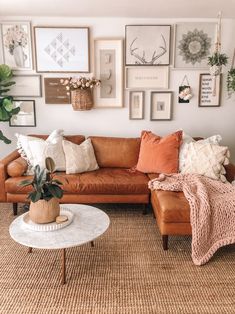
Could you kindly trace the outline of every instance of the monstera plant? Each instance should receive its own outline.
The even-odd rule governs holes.
[[[3,96],[8,92],[10,91],[10,87],[16,83],[12,80],[13,73],[9,66],[5,65],[6,64],[1,64],[0,67],[0,121],[5,122],[9,121],[13,115],[17,114],[20,110],[20,108],[19,107],[15,108],[13,106],[13,98],[10,96]],[[3,133],[0,129],[0,140],[4,141],[7,144],[11,143],[11,141],[3,135]]]

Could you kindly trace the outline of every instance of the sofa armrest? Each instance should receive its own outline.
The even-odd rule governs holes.
[[[229,164],[225,166],[224,165],[226,172],[226,177],[229,182],[233,182],[231,181],[235,180],[235,165],[230,163],[231,164]]]
[[[7,169],[8,164],[19,157],[20,155],[17,150],[15,150],[3,159],[0,162],[0,202],[5,202],[6,200],[5,184],[5,180],[8,178]]]

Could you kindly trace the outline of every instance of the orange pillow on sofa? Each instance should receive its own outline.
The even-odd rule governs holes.
[[[165,137],[161,138],[160,136],[156,135],[149,131],[142,131],[140,150],[138,162],[136,168],[139,171],[146,173],[178,173],[179,157],[179,150],[181,142],[182,136],[182,131],[178,131]]]

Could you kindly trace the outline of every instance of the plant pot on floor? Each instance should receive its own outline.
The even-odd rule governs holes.
[[[43,199],[36,202],[32,202],[30,203],[29,214],[30,219],[35,223],[42,224],[54,222],[56,219],[56,217],[60,215],[60,209],[59,202],[57,198],[53,198],[48,201],[44,200]]]
[[[81,111],[88,110],[92,109],[93,105],[92,94],[91,89],[87,89],[81,90],[82,89],[78,89],[71,91],[71,98],[73,109],[76,111]]]

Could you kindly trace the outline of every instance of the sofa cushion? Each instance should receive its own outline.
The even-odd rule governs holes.
[[[81,135],[66,135],[68,136],[63,136],[64,138],[65,139],[73,143],[78,145],[82,143],[85,139],[85,136]],[[33,134],[29,136],[40,138],[46,140],[48,137],[48,135],[39,135]]]
[[[126,195],[131,194],[149,194],[148,183],[149,179],[145,174],[137,172],[132,172],[127,169],[107,168],[102,168],[95,171],[79,174],[66,175],[64,172],[56,173],[55,177],[63,183],[63,188],[66,194],[110,194],[122,194]],[[18,185],[21,181],[31,177],[27,177],[8,178],[5,183],[6,191],[9,193],[23,194],[27,193],[32,189],[29,187],[19,187]]]
[[[9,176],[13,177],[17,177],[21,176],[27,171],[28,167],[27,161],[24,158],[20,157],[10,162],[7,166],[7,172]]]
[[[110,167],[129,168],[134,167],[137,163],[139,154],[140,144],[140,138],[123,138],[105,137],[101,137],[91,136],[90,138],[92,142],[99,167]]]

